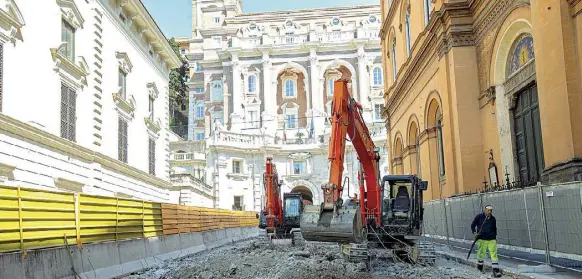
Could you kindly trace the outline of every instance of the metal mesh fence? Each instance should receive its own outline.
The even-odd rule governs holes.
[[[582,183],[572,183],[563,185],[530,187],[494,192],[480,193],[425,202],[424,207],[424,233],[428,235],[464,240],[473,240],[470,225],[474,217],[481,212],[485,205],[492,205],[494,209],[493,214],[496,218],[498,231],[497,239],[499,244],[528,249],[547,250],[546,254],[554,252],[577,255],[582,255]]]

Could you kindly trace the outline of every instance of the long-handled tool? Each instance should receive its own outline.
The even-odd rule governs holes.
[[[483,228],[485,223],[486,223],[489,218],[490,217],[486,217],[486,218],[482,224],[481,227],[477,233],[474,238],[474,240],[471,246],[467,255],[467,256],[466,260],[468,260],[473,249],[475,245],[479,238],[480,233]]]

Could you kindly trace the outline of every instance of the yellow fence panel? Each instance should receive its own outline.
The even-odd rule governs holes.
[[[254,212],[231,211],[227,210],[175,205],[112,197],[106,197],[86,194],[57,192],[17,187],[0,186],[0,252],[22,251],[26,257],[26,250],[65,245],[65,234],[70,245],[106,241],[117,241],[125,239],[151,237],[228,228],[257,226],[258,222]]]

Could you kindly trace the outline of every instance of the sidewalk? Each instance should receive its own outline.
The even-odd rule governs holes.
[[[500,266],[503,272],[503,274],[512,276],[516,278],[531,279],[569,279],[582,278],[582,272],[578,272],[573,270],[563,268],[555,267],[555,272],[549,273],[524,273],[518,271],[518,266],[522,265],[535,266],[539,266],[540,263],[508,256],[500,253],[498,253],[499,257]],[[467,262],[466,257],[469,249],[457,246],[456,247],[457,242],[452,242],[452,246],[441,244],[435,242],[435,248],[437,253],[447,258],[471,265],[476,267],[477,261],[476,259],[475,248],[471,256]],[[487,258],[484,262],[488,273],[491,269],[491,261]]]

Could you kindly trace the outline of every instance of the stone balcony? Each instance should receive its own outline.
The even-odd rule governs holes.
[[[276,36],[265,34],[259,37],[232,37],[228,43],[228,47],[236,48],[249,49],[255,48],[262,45],[299,45],[310,42],[337,43],[346,43],[356,39],[379,40],[379,29],[375,28],[372,29],[359,27],[353,30],[322,32],[312,32],[300,34],[292,34]],[[226,45],[212,45],[212,48],[226,48]]]
[[[331,129],[327,126],[323,134],[317,134],[309,139],[307,129],[300,129],[286,130],[286,141],[283,140],[283,129],[278,129],[275,135],[249,134],[238,133],[227,131],[216,131],[207,141],[208,145],[252,149],[257,149],[265,147],[269,147],[285,149],[295,149],[299,150],[304,149],[326,148],[328,144]],[[377,145],[384,144],[387,138],[387,130],[384,123],[374,123],[368,126],[369,133]],[[298,131],[303,134],[300,139],[296,136]]]
[[[189,188],[193,189],[200,194],[208,195],[212,196],[212,187],[201,180],[196,178],[190,174],[186,173],[181,173],[179,174],[171,174],[170,179],[173,187],[185,188]]]

